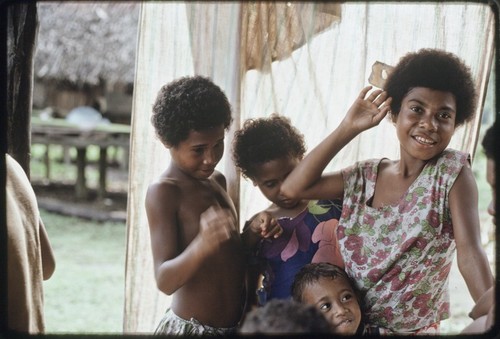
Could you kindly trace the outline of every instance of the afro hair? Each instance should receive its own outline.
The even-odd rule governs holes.
[[[284,157],[295,157],[300,159],[304,156],[306,149],[303,135],[294,127],[291,124],[289,119],[283,116],[276,114],[271,114],[268,118],[247,119],[242,128],[235,132],[233,143],[233,151],[232,155],[236,166],[241,170],[243,176],[247,178],[253,178],[255,173],[255,166],[266,162]]]
[[[455,126],[459,126],[468,121],[474,116],[476,103],[476,98],[475,85],[469,68],[454,54],[440,50],[434,49],[422,49],[413,53],[409,53],[402,57],[398,63],[389,75],[385,85],[385,90],[392,99],[391,106],[391,114],[394,121],[400,111],[402,102],[404,98],[412,88],[419,87],[423,87],[446,92],[450,92],[455,96],[457,110],[455,122]]]
[[[240,334],[270,334],[308,334],[331,333],[331,328],[326,318],[315,306],[294,301],[290,299],[272,299],[263,306],[252,309],[246,316],[241,326],[238,330]]]
[[[190,77],[183,77],[173,81],[163,86],[160,90],[153,106],[153,112],[151,121],[155,129],[156,134],[162,143],[169,147],[175,147],[182,141],[187,139],[190,131],[201,131],[222,125],[227,130],[232,120],[231,113],[231,107],[227,98],[223,91],[208,78],[200,76],[194,76]]]

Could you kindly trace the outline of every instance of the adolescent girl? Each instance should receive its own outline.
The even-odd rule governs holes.
[[[356,283],[364,297],[368,322],[379,327],[381,333],[437,333],[440,321],[449,317],[448,278],[456,248],[458,266],[474,302],[493,285],[493,276],[485,253],[481,245],[477,205],[478,193],[468,154],[447,148],[455,129],[473,117],[475,105],[475,88],[469,69],[454,54],[432,49],[424,49],[403,57],[387,79],[385,91],[375,90],[368,94],[370,87],[364,88],[338,127],[296,166],[281,186],[282,193],[290,199],[343,199],[343,207],[337,233],[346,272]],[[322,174],[323,170],[339,151],[361,132],[378,124],[388,113],[395,125],[400,145],[400,160],[391,160],[386,158],[362,161],[335,173]]]

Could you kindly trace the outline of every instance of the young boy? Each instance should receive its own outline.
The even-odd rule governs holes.
[[[235,133],[233,148],[233,158],[237,167],[241,169],[242,175],[252,181],[272,204],[265,210],[252,217],[246,224],[243,233],[249,241],[246,246],[255,249],[258,264],[253,272],[249,273],[249,298],[257,288],[259,297],[258,304],[263,305],[268,300],[275,298],[290,298],[290,288],[296,273],[303,266],[311,262],[327,261],[343,266],[336,240],[336,228],[340,213],[341,201],[313,201],[298,199],[286,199],[280,193],[281,184],[303,157],[305,152],[305,145],[303,137],[287,118],[274,114],[267,118],[250,119],[245,122],[243,128]],[[257,236],[261,228],[272,228],[276,225],[281,225],[279,238],[265,238],[256,246],[258,241]],[[264,275],[263,286],[257,286],[258,274]],[[258,303],[252,299],[250,303]]]
[[[225,132],[231,121],[231,109],[227,98],[220,88],[207,78],[196,76],[180,78],[162,87],[153,106],[152,124],[160,141],[169,149],[171,157],[170,165],[148,189],[145,203],[150,231],[156,282],[159,289],[172,297],[171,305],[156,330],[156,334],[200,335],[223,334],[233,331],[241,317],[244,303],[244,280],[245,270],[244,253],[237,224],[237,215],[233,204],[226,191],[225,177],[214,169],[223,155]]]
[[[361,297],[353,282],[347,275],[345,271],[338,266],[327,263],[312,263],[303,267],[296,276],[292,286],[292,298],[298,302],[313,305],[324,315],[331,326],[331,331],[336,334],[345,335],[358,335],[363,334],[364,328],[361,304]]]

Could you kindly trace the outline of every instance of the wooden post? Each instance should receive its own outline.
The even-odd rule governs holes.
[[[30,122],[32,106],[33,64],[34,62],[35,40],[38,23],[37,15],[36,2],[25,2],[27,3],[12,4],[7,9],[7,70],[7,141],[8,153],[12,155],[19,163],[23,167],[29,178],[30,144]]]
[[[77,147],[77,156],[76,160],[77,170],[77,176],[75,189],[76,193],[76,197],[79,199],[87,199],[87,190],[85,173],[86,161],[86,153],[87,147]]]
[[[45,174],[46,178],[50,183],[50,154],[49,156],[50,144],[48,143],[44,146],[46,146],[44,157],[45,169]]]
[[[107,163],[107,148],[106,146],[102,146],[101,148],[100,146],[99,167],[99,178],[98,197],[101,199],[105,198],[106,194],[106,185]]]

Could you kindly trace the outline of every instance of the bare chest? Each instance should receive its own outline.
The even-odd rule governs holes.
[[[178,198],[179,208],[177,215],[177,222],[181,230],[181,240],[185,245],[189,244],[199,231],[200,215],[212,206],[216,206],[230,210],[237,221],[237,214],[233,202],[225,191],[217,184],[213,182],[207,182],[199,185],[187,185],[182,187],[181,194]]]

